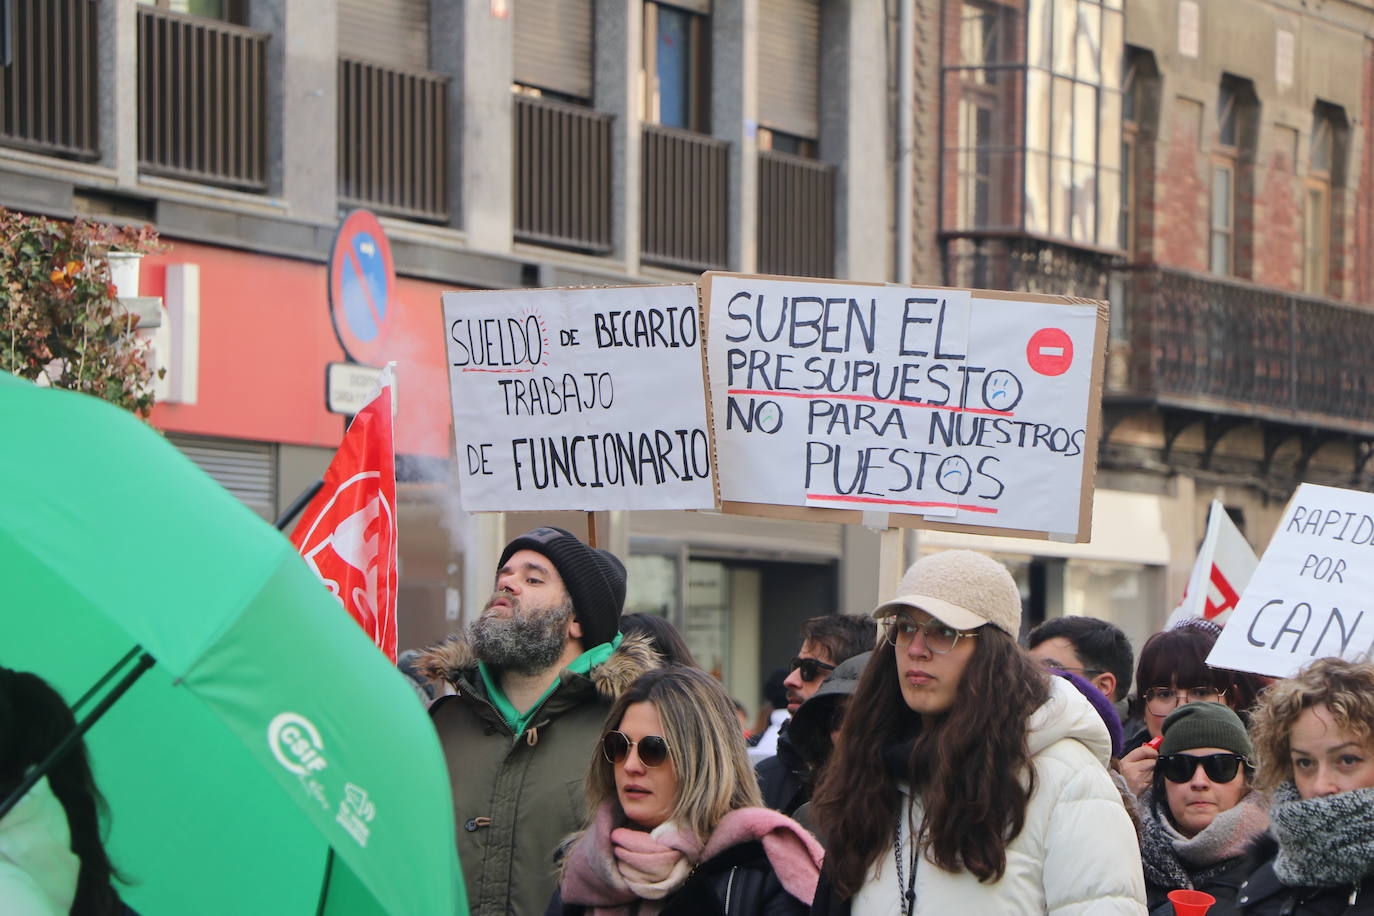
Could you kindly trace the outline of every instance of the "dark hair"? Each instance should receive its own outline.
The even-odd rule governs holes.
[[[677,629],[664,617],[654,614],[637,612],[621,615],[619,622],[619,632],[628,635],[643,635],[649,638],[652,646],[662,658],[665,665],[681,665],[700,668],[687,644]]]
[[[1128,696],[1132,680],[1134,653],[1129,640],[1123,631],[1110,622],[1087,616],[1065,616],[1046,620],[1030,631],[1027,638],[1027,648],[1033,648],[1049,639],[1064,638],[1072,644],[1078,657],[1084,662],[1085,668],[1112,673],[1116,679],[1116,690],[1113,699],[1120,700]]]
[[[1036,782],[1027,740],[1027,720],[1049,697],[1048,677],[1010,637],[993,626],[983,626],[958,685],[954,706],[930,727],[904,703],[891,643],[878,647],[849,704],[865,714],[846,716],[831,760],[812,799],[813,817],[822,836],[844,839],[828,846],[826,868],[837,891],[844,899],[855,895],[870,869],[890,845],[901,799],[897,784],[884,762],[884,751],[911,741],[905,769],[915,791],[920,791],[926,813],[919,838],[928,860],[947,872],[967,871],[985,883],[999,880],[1006,870],[1006,845],[1020,833]]]
[[[110,881],[122,878],[114,869],[106,853],[101,836],[100,820],[107,807],[95,785],[83,741],[78,741],[46,773],[51,790],[66,812],[71,839],[71,849],[81,861],[71,914],[99,916],[121,912],[122,905]],[[28,768],[42,761],[76,726],[75,719],[62,697],[38,675],[0,667],[0,798],[5,798],[19,786]]]
[[[1182,626],[1156,633],[1147,640],[1140,653],[1131,705],[1131,713],[1143,717],[1145,692],[1152,687],[1173,685],[1181,687],[1211,686],[1225,691],[1225,701],[1248,723],[1248,712],[1254,704],[1262,685],[1254,675],[1208,666],[1206,660],[1216,642],[1217,636],[1206,629],[1190,626]]]
[[[789,673],[786,669],[779,668],[772,671],[765,680],[762,691],[765,698],[774,710],[787,709],[787,701],[785,681]]]
[[[825,648],[831,664],[838,665],[850,658],[873,649],[877,634],[877,621],[870,615],[823,615],[810,618],[803,622],[800,629],[803,642],[811,642]]]

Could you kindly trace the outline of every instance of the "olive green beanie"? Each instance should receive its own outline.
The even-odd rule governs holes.
[[[1177,708],[1164,721],[1162,727],[1163,740],[1158,751],[1163,756],[1201,748],[1217,748],[1237,754],[1249,761],[1254,757],[1253,746],[1243,723],[1234,711],[1222,704],[1207,702],[1193,702]]]

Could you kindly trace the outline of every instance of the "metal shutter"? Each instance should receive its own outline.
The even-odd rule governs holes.
[[[338,6],[338,46],[340,55],[361,58],[372,62],[393,66],[425,70],[429,69],[429,0],[341,0]]]
[[[253,442],[170,433],[166,438],[199,467],[252,510],[267,519],[274,518],[276,482],[274,450],[270,443]]]
[[[766,127],[808,139],[818,139],[819,78],[820,58],[820,0],[759,0],[759,123]]]
[[[518,83],[591,101],[593,88],[593,0],[515,0],[513,7],[514,53],[514,80]]]

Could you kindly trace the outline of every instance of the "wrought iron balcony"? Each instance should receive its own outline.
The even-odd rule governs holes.
[[[339,61],[338,164],[340,202],[402,217],[447,222],[449,213],[448,147],[448,104],[449,78],[444,75],[389,66],[342,56]]]
[[[518,95],[514,96],[515,187],[515,234],[520,240],[599,253],[608,253],[612,246],[611,201],[612,116],[585,107],[542,98]]]
[[[267,129],[266,66],[267,34],[231,24],[141,5],[138,12],[139,163],[145,172],[247,190],[264,190],[267,185],[266,139]]]
[[[1129,273],[1123,310],[1114,319],[1117,324],[1107,395],[1114,400],[1141,398],[1156,405],[1358,435],[1374,435],[1374,312],[1359,307],[1218,278],[1155,267]]]
[[[97,87],[97,5],[89,0],[13,0],[11,11],[12,65],[0,69],[0,144],[80,159],[93,159],[98,156],[97,133],[98,92]]]
[[[728,266],[728,190],[729,186],[728,143],[714,138],[669,127],[646,124],[643,129],[643,168],[642,255],[644,262],[690,270],[720,269]]]
[[[799,276],[828,277],[834,273],[835,243],[835,171],[833,165],[774,151],[761,151],[758,155],[759,180],[758,197],[758,266],[761,273]]]

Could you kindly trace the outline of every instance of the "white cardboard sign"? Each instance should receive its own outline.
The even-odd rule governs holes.
[[[1302,483],[1288,504],[1277,530],[1207,661],[1211,666],[1289,678],[1317,657],[1339,656],[1351,660],[1368,660],[1374,639],[1374,494]]]
[[[647,287],[479,291],[442,294],[462,504],[469,511],[675,509],[714,507],[715,488],[700,341],[697,290],[693,284]]]
[[[712,273],[703,277],[704,308],[708,309],[708,360],[722,501],[917,514],[935,522],[1082,537],[1083,499],[1089,499],[1094,460],[1094,361],[1101,321],[1097,304],[984,298],[965,290],[909,288]]]

